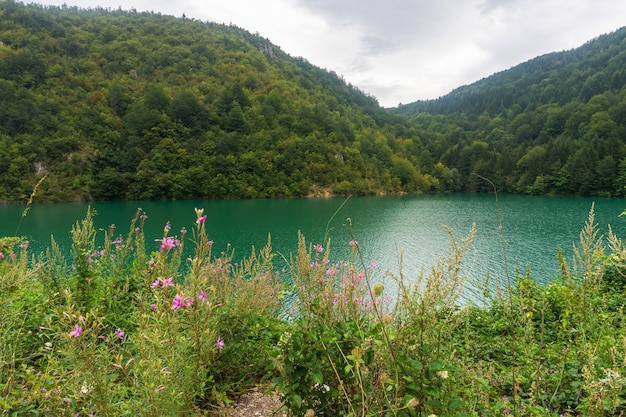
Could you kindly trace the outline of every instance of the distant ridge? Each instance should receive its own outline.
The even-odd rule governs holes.
[[[416,102],[400,106],[392,111],[399,114],[413,114],[417,112],[429,112],[435,114],[447,114],[455,112],[478,114],[485,112],[494,115],[507,110],[514,104],[518,105],[523,109],[553,103],[562,105],[573,100],[587,101],[595,95],[610,91],[618,92],[626,82],[626,54],[625,50],[626,26],[618,30],[598,37],[573,50],[551,53],[537,57],[507,70],[499,72],[469,85],[457,88],[448,94],[437,99]]]

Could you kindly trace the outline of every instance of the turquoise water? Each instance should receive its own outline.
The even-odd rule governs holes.
[[[533,279],[544,283],[558,276],[557,248],[561,248],[570,262],[573,255],[572,244],[577,241],[593,203],[600,234],[607,235],[609,223],[618,236],[626,237],[626,217],[617,217],[626,207],[626,199],[500,195],[497,204],[494,195],[454,194],[431,195],[343,198],[317,199],[193,201],[159,202],[150,201],[91,203],[97,213],[95,226],[104,230],[114,223],[119,233],[128,233],[130,222],[139,207],[149,216],[146,222],[147,242],[156,249],[165,224],[169,221],[175,234],[184,227],[191,231],[195,222],[194,207],[204,208],[210,237],[218,250],[225,250],[229,243],[235,250],[236,256],[246,256],[253,245],[258,248],[264,246],[270,233],[274,250],[287,258],[296,248],[299,229],[311,243],[321,243],[326,233],[331,239],[331,258],[338,261],[347,258],[350,250],[348,243],[352,238],[347,225],[352,223],[351,232],[362,248],[366,264],[376,261],[378,274],[389,272],[397,274],[399,254],[403,252],[403,271],[407,277],[415,276],[422,268],[427,269],[451,247],[446,225],[460,240],[468,233],[473,222],[477,227],[476,237],[464,263],[463,272],[480,281],[488,273],[501,279],[529,268]],[[86,215],[88,203],[34,204],[26,216],[21,218],[24,206],[0,205],[0,235],[24,235],[31,241],[31,253],[44,252],[52,234],[64,251],[69,252],[71,226]],[[502,235],[499,226],[499,215],[502,220]]]

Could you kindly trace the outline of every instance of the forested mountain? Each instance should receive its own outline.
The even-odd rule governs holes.
[[[411,139],[414,135],[406,120],[381,109],[376,100],[343,81],[338,75],[316,67],[301,58],[291,57],[268,40],[237,27],[132,11],[24,5],[13,1],[0,1],[0,200],[24,202],[41,176],[47,175],[35,197],[42,200],[125,199],[171,199],[302,196],[324,192],[365,194],[386,191],[419,191],[422,175],[409,160],[414,153]]]
[[[503,191],[523,193],[623,196],[626,177],[626,27],[597,38],[574,50],[544,55],[469,85],[461,87],[436,100],[416,102],[391,110],[397,114],[410,115],[432,159],[452,168],[458,189],[475,191],[491,189],[490,185],[478,176],[489,178]]]
[[[457,90],[439,100],[415,103],[395,109],[382,109],[375,99],[347,83],[338,75],[286,54],[269,40],[234,26],[134,11],[27,5],[11,0],[0,0],[0,201],[25,201],[41,178],[46,177],[37,191],[36,199],[49,201],[125,199],[181,199],[291,197],[326,194],[370,194],[392,192],[491,191],[487,178],[505,192],[623,196],[626,182],[626,52],[625,29],[600,37],[575,50],[543,56]]]

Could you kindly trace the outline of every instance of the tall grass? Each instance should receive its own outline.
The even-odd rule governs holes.
[[[72,227],[72,255],[62,255],[53,239],[44,257],[29,259],[27,242],[19,238],[4,237],[0,242],[0,407],[5,415],[27,416],[220,415],[237,396],[260,384],[278,391],[290,416],[617,416],[625,414],[626,334],[622,309],[626,287],[626,244],[610,230],[605,243],[596,226],[592,208],[570,262],[560,255],[561,274],[548,285],[539,286],[528,271],[513,278],[506,298],[496,292],[479,306],[465,303],[461,297],[467,284],[462,272],[464,255],[473,246],[474,226],[461,241],[450,233],[450,247],[431,268],[414,276],[406,276],[403,266],[413,255],[400,253],[398,271],[386,271],[363,257],[357,234],[349,226],[343,241],[308,242],[302,234],[297,237],[297,250],[286,262],[272,253],[270,237],[267,245],[235,265],[232,247],[216,249],[205,226],[206,215],[198,208],[194,229],[174,232],[167,223],[158,242],[146,241],[143,232],[148,213],[139,210],[124,234],[113,225],[103,232],[94,231],[92,210]],[[350,259],[333,259],[333,249],[344,244],[353,250]],[[196,248],[190,257],[182,255],[185,244]]]

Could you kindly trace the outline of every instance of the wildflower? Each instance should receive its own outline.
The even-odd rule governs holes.
[[[150,286],[151,289],[153,289],[159,286],[161,282],[161,278],[159,278],[153,282]]]
[[[219,335],[216,342],[216,346],[218,350],[219,350],[223,349],[225,345],[223,340],[222,340],[220,336]]]
[[[85,394],[87,394],[89,391],[89,387],[86,381],[84,381],[81,387],[80,392],[80,393]]]
[[[351,240],[349,243],[350,246],[355,247],[353,246],[358,246],[358,242],[354,240]]]
[[[168,221],[164,227],[164,232],[168,232],[171,228],[171,226]]]
[[[123,331],[119,328],[118,328],[115,333],[116,337],[120,338],[118,339],[123,339],[125,334],[124,331]]]
[[[369,266],[370,269],[376,268],[379,265],[374,261],[370,263]]]
[[[313,249],[319,253],[321,253],[325,250],[324,249],[322,245],[315,245],[314,244]]]
[[[183,307],[190,307],[193,303],[193,298],[191,297],[184,297],[183,300]]]
[[[449,375],[448,371],[447,370],[444,370],[437,372],[437,375],[443,379],[447,379]]]
[[[308,409],[305,414],[305,417],[314,417],[315,415],[315,411],[312,409]]]
[[[207,297],[206,291],[202,290],[199,295],[198,298],[201,302],[202,303],[204,303],[206,301]]]
[[[180,231],[181,235],[185,235],[187,232],[186,228],[183,227]]]
[[[174,286],[173,280],[173,276],[161,281],[162,288],[163,287],[169,287]]]
[[[183,299],[179,294],[176,294],[173,300],[171,309],[173,310],[177,310],[181,308],[182,307]]]
[[[180,241],[177,239],[173,237],[165,237],[162,239],[155,239],[155,241],[160,242],[162,242],[161,246],[161,250],[166,251],[168,251],[176,247],[180,247]]]
[[[75,326],[74,330],[70,331],[69,334],[71,337],[78,338],[82,333],[83,329],[77,324],[75,324]]]
[[[418,400],[416,398],[412,398],[408,401],[407,405],[409,408],[413,408],[417,406],[418,404]]]
[[[198,217],[196,221],[196,223],[200,225],[204,223],[206,220],[207,219],[207,215],[203,215],[199,217]]]
[[[212,246],[214,243],[215,242],[211,240],[207,242],[208,247],[209,246]]]

